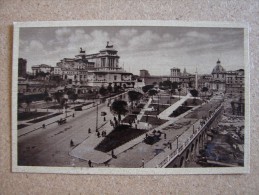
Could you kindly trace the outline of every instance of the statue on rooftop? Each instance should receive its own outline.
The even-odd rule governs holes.
[[[107,48],[113,48],[113,45],[109,45],[109,41],[107,41],[106,49]]]
[[[82,49],[82,47],[80,47],[80,53],[85,53],[85,50]]]

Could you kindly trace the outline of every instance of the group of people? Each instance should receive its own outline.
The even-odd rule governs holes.
[[[107,135],[105,130],[100,133],[101,132],[97,131],[97,135],[98,139],[100,137],[105,137]]]

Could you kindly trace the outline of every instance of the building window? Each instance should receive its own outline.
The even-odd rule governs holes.
[[[114,80],[117,80],[117,76],[114,76]]]
[[[101,67],[105,67],[105,58],[101,58]]]

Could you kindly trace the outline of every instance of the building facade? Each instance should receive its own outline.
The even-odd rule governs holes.
[[[24,58],[19,58],[18,61],[18,77],[22,77],[25,78],[27,74],[26,72],[27,68],[27,60],[23,59]]]
[[[180,82],[181,72],[179,68],[175,68],[175,67],[171,69],[170,68],[171,73],[170,77],[171,75],[170,81],[175,82]]]
[[[211,74],[212,76],[210,83],[210,89],[215,90],[213,91],[218,91],[225,92],[226,88],[226,71],[221,65],[221,64],[220,60],[218,60],[216,65],[213,69]]]
[[[39,65],[36,65],[32,66],[32,69],[33,75],[36,75],[41,72],[45,73],[49,73],[51,74],[54,68],[55,67],[53,67],[49,65],[43,64]]]
[[[63,79],[68,81],[69,84],[89,86],[96,86],[98,87],[112,85],[118,85],[126,87],[133,87],[135,83],[132,79],[132,73],[127,72],[120,67],[119,66],[119,60],[118,51],[113,48],[113,45],[109,45],[109,41],[104,49],[100,50],[99,53],[90,54],[86,54],[86,52],[80,48],[79,54],[74,57],[76,58],[65,58],[60,61],[54,69],[54,74],[60,74]]]
[[[226,93],[233,94],[243,94],[244,92],[244,86],[245,82],[244,73],[244,69],[238,69],[240,70],[232,71],[227,71],[226,76]]]

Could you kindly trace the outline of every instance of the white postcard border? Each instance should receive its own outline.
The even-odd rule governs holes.
[[[24,22],[14,22],[12,69],[12,155],[12,171],[15,172],[38,173],[51,173],[74,174],[93,174],[124,175],[160,175],[183,174],[241,174],[250,172],[250,76],[249,53],[249,40],[248,35],[249,29],[248,24],[244,23],[224,22],[218,22],[204,21],[196,22],[188,21],[142,20],[134,20],[136,21],[128,20],[90,20],[88,21],[46,21]],[[39,166],[18,166],[17,153],[18,142],[17,137],[17,105],[18,71],[19,42],[19,29],[22,27],[66,27],[81,26],[159,26],[182,27],[203,27],[220,28],[218,27],[227,28],[244,28],[244,50],[245,84],[245,126],[244,163],[244,167],[218,168],[211,167],[209,168],[98,168],[76,167],[47,167]]]

